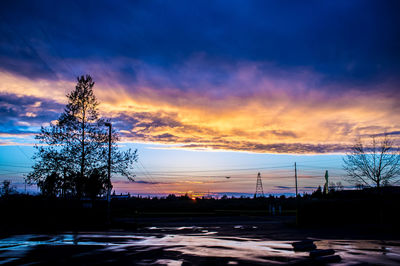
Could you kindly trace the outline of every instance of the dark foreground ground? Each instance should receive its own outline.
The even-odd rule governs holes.
[[[400,265],[400,242],[397,234],[367,226],[330,229],[314,228],[299,228],[294,226],[295,217],[226,216],[222,217],[208,216],[198,217],[180,217],[144,217],[129,221],[125,220],[125,229],[111,228],[100,231],[88,231],[42,232],[4,235],[0,240],[0,264],[9,265],[36,265],[40,264],[53,265],[269,265],[279,264],[312,265],[330,264],[310,259],[308,252],[295,252],[291,244],[295,240],[313,239],[318,249],[333,249],[342,259],[330,265]],[[130,231],[129,222],[133,223]]]
[[[194,265],[262,265],[279,264],[312,265],[330,264],[337,265],[400,265],[400,189],[391,189],[386,191],[346,191],[324,195],[315,194],[298,198],[270,197],[266,198],[194,199],[187,197],[169,197],[162,199],[133,197],[125,199],[112,199],[109,217],[107,210],[107,202],[103,199],[90,200],[86,199],[51,198],[36,196],[20,195],[0,198],[0,264],[11,265]],[[314,240],[317,249],[333,249],[337,257],[320,260],[310,259],[309,252],[295,252],[291,243],[305,239]]]

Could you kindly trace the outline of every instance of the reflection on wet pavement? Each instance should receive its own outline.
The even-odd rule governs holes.
[[[221,265],[252,264],[275,264],[298,263],[307,261],[309,254],[305,252],[294,252],[291,245],[292,241],[281,241],[256,238],[248,238],[242,235],[237,237],[218,235],[218,227],[150,227],[145,230],[132,234],[120,232],[84,233],[69,233],[54,235],[19,235],[0,239],[0,264],[51,263],[78,263],[93,264],[100,263],[105,264],[118,262],[123,263],[149,265],[189,265],[193,264],[200,265],[216,264]],[[335,265],[345,265],[361,263],[388,265],[396,265],[400,263],[400,241],[356,240],[331,240],[313,239],[318,249],[333,249],[342,257],[342,261]],[[235,226],[234,230],[240,230],[240,226]]]

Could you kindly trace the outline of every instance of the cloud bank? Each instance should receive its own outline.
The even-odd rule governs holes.
[[[397,136],[400,129],[399,63],[400,23],[397,13],[399,2],[339,1],[332,3],[310,2],[299,5],[280,1],[266,3],[259,1],[203,2],[174,1],[168,4],[162,1],[147,1],[123,2],[117,6],[100,1],[82,6],[72,1],[61,3],[50,1],[28,1],[24,3],[8,1],[0,12],[0,112],[3,118],[0,124],[0,133],[17,135],[34,133],[41,126],[57,118],[66,100],[65,94],[74,88],[75,76],[90,73],[96,82],[95,92],[102,104],[100,108],[103,115],[110,118],[119,130],[124,141],[171,144],[174,148],[241,151],[267,153],[332,153],[345,151],[356,137],[388,133]]]

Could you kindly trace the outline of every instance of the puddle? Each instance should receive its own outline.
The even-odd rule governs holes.
[[[107,257],[109,261],[143,264],[162,265],[180,265],[198,260],[209,259],[204,263],[220,262],[224,264],[234,265],[242,262],[266,264],[264,263],[277,264],[300,261],[308,258],[308,252],[294,252],[291,245],[292,241],[280,241],[257,238],[222,236],[215,235],[218,228],[204,227],[196,227],[149,227],[147,231],[142,233],[126,234],[122,232],[112,233],[82,233],[76,234],[68,233],[56,235],[21,235],[0,239],[0,264],[9,263],[48,263],[46,256],[53,251],[40,255],[41,250],[55,249],[54,254],[71,254],[70,259],[75,261],[67,261],[77,263],[88,260],[105,259],[102,257]],[[357,263],[365,263],[387,265],[395,265],[400,264],[400,241],[354,240],[338,239],[332,240],[314,239],[318,249],[333,249],[342,257],[342,261],[336,265],[343,265]],[[50,262],[58,263],[63,256],[54,256]],[[171,231],[174,233],[165,233],[153,232],[150,230]]]
[[[155,264],[170,266],[180,266],[182,265],[182,261],[172,260],[165,259],[161,259],[156,261],[155,260]]]

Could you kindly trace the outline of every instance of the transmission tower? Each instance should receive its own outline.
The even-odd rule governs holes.
[[[258,173],[257,178],[256,186],[256,190],[254,196],[255,197],[264,197],[262,182],[260,173]]]

